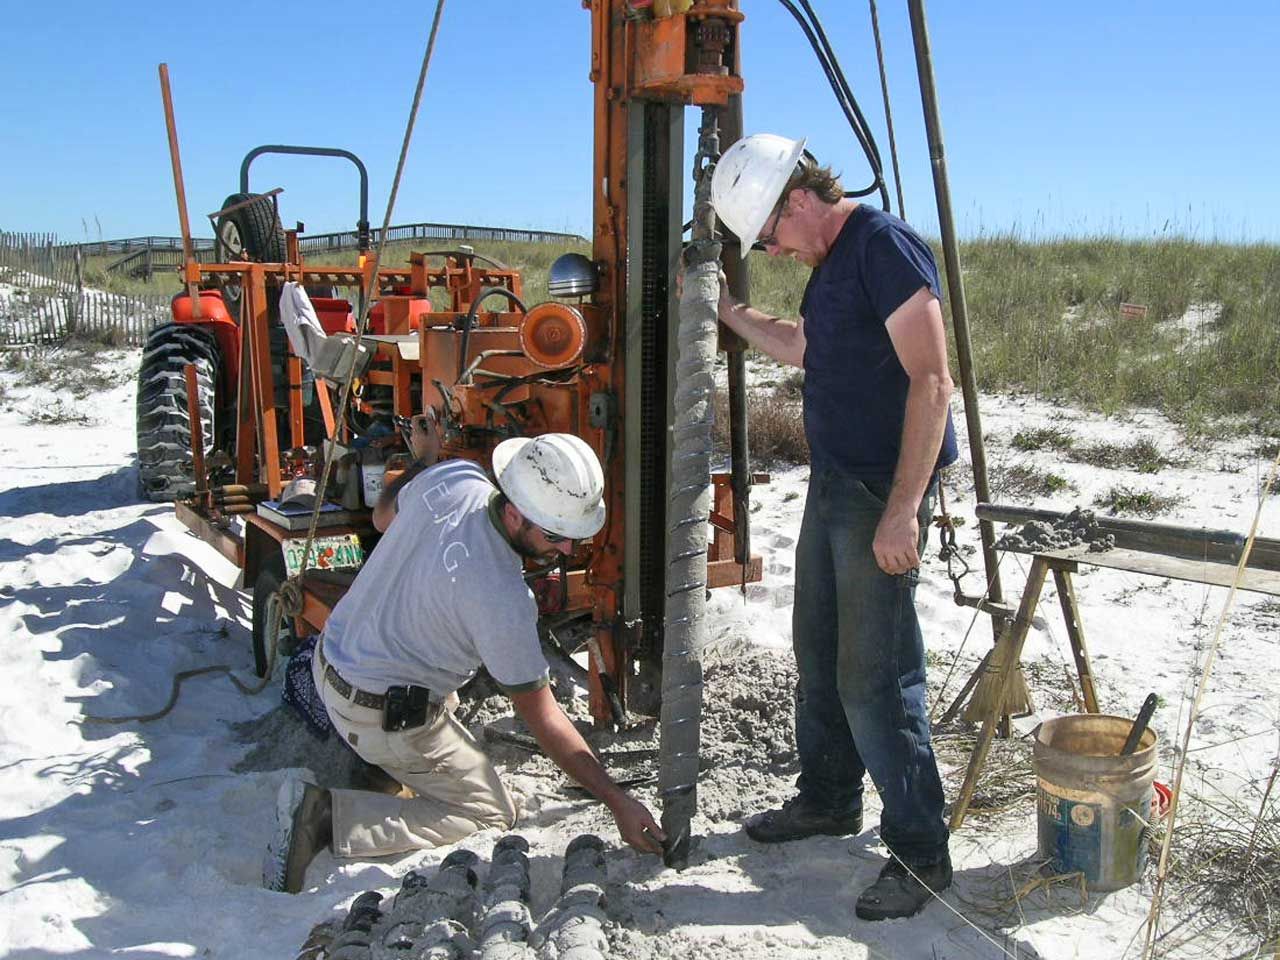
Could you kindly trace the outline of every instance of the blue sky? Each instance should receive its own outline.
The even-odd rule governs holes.
[[[0,157],[0,229],[56,231],[66,240],[178,233],[157,72],[161,60],[170,66],[191,218],[196,235],[212,235],[205,217],[236,189],[240,160],[256,144],[287,143],[340,146],[361,155],[371,171],[371,221],[381,220],[434,2],[358,4],[316,0],[237,5],[187,6],[141,0],[119,4],[71,0],[58,4],[14,4],[0,33],[0,70],[7,92]],[[1280,36],[1280,6],[1273,3],[1079,2],[1061,4],[935,0],[928,9],[954,205],[962,234],[1016,230],[1024,236],[1112,233],[1148,237],[1166,231],[1228,241],[1280,241],[1280,196],[1272,175],[1277,154],[1275,45]],[[433,221],[590,231],[591,117],[588,15],[576,0],[449,0],[394,222]],[[743,0],[747,129],[809,137],[812,150],[861,186],[869,172],[799,29],[776,0]],[[932,187],[905,2],[880,1],[909,221],[935,233]],[[310,233],[350,228],[357,215],[355,170],[340,161],[264,157],[253,166],[253,189],[281,188],[285,220],[304,220]],[[868,8],[861,0],[813,0],[857,96],[888,156]]]

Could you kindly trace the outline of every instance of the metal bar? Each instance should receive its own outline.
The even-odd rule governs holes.
[[[977,500],[986,502],[989,498],[987,465],[970,340],[966,301],[953,216],[931,51],[923,0],[908,0],[922,103],[929,146],[952,318]],[[994,532],[990,521],[980,521],[979,525],[985,569],[989,585],[987,596],[998,603],[1003,597],[994,543]],[[998,636],[999,628],[993,621],[993,630]]]
[[[327,437],[331,440],[336,440],[335,421],[332,403],[328,388],[328,384],[320,378],[316,378],[315,386]]]
[[[256,408],[261,411],[261,419],[258,425],[260,464],[260,479],[266,483],[271,498],[279,497],[282,487],[275,407],[274,384],[271,368],[267,308],[264,273],[256,263],[250,266],[248,281],[242,287],[250,335],[250,355]]]
[[[286,358],[289,402],[290,445],[295,448],[302,447],[305,443],[304,411],[302,401],[302,362],[299,357],[290,355]]]
[[[225,558],[239,568],[244,567],[244,542],[242,538],[229,530],[215,525],[202,513],[186,502],[178,500],[174,505],[176,518],[199,538],[212,546]]]
[[[255,471],[255,442],[257,419],[253,397],[252,338],[249,332],[251,325],[246,318],[248,314],[248,297],[242,294],[240,307],[241,315],[237,318],[240,352],[237,413],[236,456],[236,484],[245,487],[256,483],[259,479]],[[247,279],[241,276],[242,290],[247,289]]]
[[[751,555],[750,512],[750,465],[745,357],[746,341],[721,324],[719,328],[720,346],[727,354],[727,382],[729,403],[731,467],[734,525],[734,559],[745,567]],[[747,259],[737,255],[736,237],[728,256],[721,259],[729,292],[736,303],[750,303],[750,274]],[[743,136],[743,102],[741,94],[731,94],[726,108],[720,111],[722,149],[726,149]],[[735,44],[734,76],[742,76],[740,44]]]
[[[160,63],[159,72],[171,160],[184,254],[184,273],[188,294],[191,299],[193,320],[199,320],[203,317],[196,278],[199,272],[191,270],[195,263],[191,240],[176,124],[171,94],[167,64]]]
[[[1049,568],[1049,562],[1038,555],[1033,561],[1017,616],[1001,639],[999,686],[998,694],[985,717],[969,764],[961,791],[952,809],[950,829],[955,830],[961,826],[972,799],[978,777],[987,755],[998,724],[1005,711],[1005,703],[1011,678],[1020,661],[1021,654]]]
[[[243,160],[240,172],[240,193],[249,193],[249,170],[254,159],[265,153],[334,157],[350,160],[356,167],[359,173],[360,185],[360,205],[357,235],[360,241],[359,249],[366,250],[369,246],[368,200],[368,174],[363,162],[352,152],[336,148],[293,146],[288,145],[262,145],[251,150]]]

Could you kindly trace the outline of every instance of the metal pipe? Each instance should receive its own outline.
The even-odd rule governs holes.
[[[908,0],[925,124],[928,138],[943,252],[972,463],[976,496],[981,503],[990,499],[987,466],[969,332],[966,301],[953,216],[931,51],[923,0]],[[982,519],[979,525],[989,598],[998,602],[1003,601],[992,524]],[[999,624],[993,621],[993,632],[998,638]]]
[[[745,567],[751,557],[750,516],[750,462],[746,387],[745,340],[721,324],[719,328],[720,346],[727,352],[727,378],[730,424],[731,482],[734,528],[735,562]],[[731,255],[722,261],[729,293],[736,303],[750,303],[750,274],[747,258]],[[721,114],[721,146],[726,149],[743,136],[743,102],[741,94],[730,94],[727,107]],[[742,76],[740,44],[735,44],[736,60],[733,70],[735,76]]]

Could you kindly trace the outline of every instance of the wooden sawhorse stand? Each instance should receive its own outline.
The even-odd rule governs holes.
[[[1004,708],[1010,679],[1019,666],[1023,649],[1048,573],[1052,570],[1060,599],[1067,631],[1080,682],[1085,712],[1099,713],[1093,676],[1083,635],[1074,588],[1070,575],[1078,569],[1076,561],[1061,559],[1048,554],[1035,554],[1017,613],[993,650],[991,658],[995,665],[989,668],[999,677],[999,689],[992,708],[985,713],[960,796],[952,810],[950,829],[957,829],[962,823],[976,787],[977,777],[984,764],[998,725],[1004,716]]]
[[[982,716],[982,725],[960,794],[952,810],[950,826],[954,831],[962,824],[1003,712],[1010,679],[1020,663],[1021,655],[1043,587],[1050,571],[1054,576],[1081,685],[1084,712],[1099,713],[1095,683],[1084,638],[1071,575],[1081,563],[1131,572],[1220,586],[1231,586],[1237,578],[1236,564],[1244,539],[1238,535],[1219,531],[1195,530],[1112,518],[1099,518],[1099,525],[1114,535],[1118,547],[1094,553],[1086,546],[1032,553],[1033,561],[1017,612],[993,649],[987,669],[998,675],[999,690],[992,707]],[[1239,578],[1238,589],[1280,596],[1280,541],[1257,538],[1246,569]],[[979,518],[998,521],[1053,518],[1048,512],[979,504]]]

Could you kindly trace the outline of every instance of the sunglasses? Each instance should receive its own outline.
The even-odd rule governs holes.
[[[533,525],[541,533],[548,543],[552,544],[571,543],[575,542],[575,538],[565,536],[553,533],[538,525]]]
[[[777,232],[780,219],[786,208],[787,204],[784,200],[777,208],[772,219],[772,223],[767,225],[766,231],[757,237],[752,249],[762,250],[771,245],[777,245]]]

